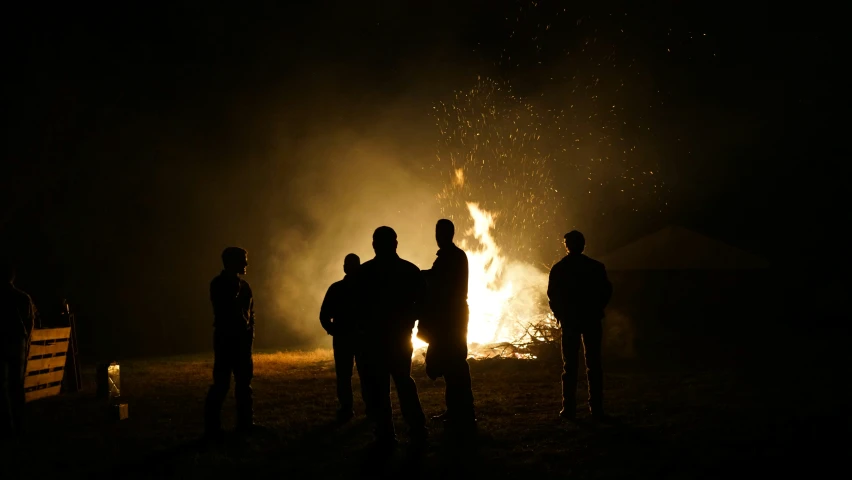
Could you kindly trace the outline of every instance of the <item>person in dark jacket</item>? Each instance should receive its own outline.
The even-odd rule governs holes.
[[[418,327],[418,337],[429,343],[426,355],[426,371],[431,380],[443,376],[446,383],[446,412],[433,418],[461,426],[475,426],[474,398],[472,392],[470,371],[467,361],[467,336],[469,316],[469,308],[467,303],[469,268],[466,253],[453,243],[455,228],[449,219],[440,219],[436,225],[436,240],[439,247],[436,258],[431,269],[424,272],[427,283],[428,300],[425,314]]]
[[[338,421],[345,422],[354,417],[352,383],[353,368],[356,363],[356,357],[358,337],[357,332],[358,323],[355,299],[355,287],[353,277],[360,265],[360,259],[356,254],[350,253],[345,258],[343,267],[345,275],[343,279],[332,284],[327,291],[321,306],[320,315],[320,321],[322,326],[329,335],[333,336],[333,349],[335,365],[337,395],[339,402],[339,409],[337,413]]]
[[[560,416],[566,419],[574,419],[576,415],[576,395],[578,375],[578,354],[581,341],[584,348],[589,395],[588,399],[590,412],[594,417],[603,418],[603,378],[601,352],[602,346],[602,322],[605,308],[612,294],[612,287],[603,264],[584,255],[585,237],[578,231],[572,231],[563,236],[568,254],[551,268],[547,292],[551,308],[562,329],[563,372],[562,377],[563,405]]]
[[[411,338],[416,318],[416,301],[422,287],[421,272],[417,266],[399,257],[397,253],[397,235],[391,227],[383,226],[375,230],[373,237],[374,258],[362,264],[355,275],[359,317],[362,385],[364,384],[368,418],[375,423],[377,446],[391,448],[397,443],[393,422],[390,395],[390,381],[392,377],[396,388],[402,413],[407,424],[413,441],[422,442],[429,435],[425,426],[425,419],[415,383],[411,376],[411,364],[413,349]]]
[[[246,250],[236,247],[227,247],[222,254],[224,269],[210,284],[210,296],[214,313],[214,354],[213,383],[208,392],[205,404],[205,431],[208,436],[219,436],[222,432],[220,415],[222,406],[230,386],[231,374],[234,378],[237,415],[237,431],[248,432],[254,427],[251,382],[253,375],[252,349],[255,331],[255,315],[252,292],[248,283],[240,277],[245,274],[248,263]]]
[[[2,276],[0,288],[0,436],[19,435],[24,434],[25,404],[24,380],[29,336],[34,328],[35,308],[29,296],[14,286],[15,272],[10,262],[2,261],[0,265],[0,272]]]

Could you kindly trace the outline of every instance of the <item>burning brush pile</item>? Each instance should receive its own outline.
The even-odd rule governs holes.
[[[537,358],[558,345],[559,332],[549,307],[546,294],[548,275],[546,271],[527,262],[542,252],[557,246],[548,235],[553,219],[559,218],[561,201],[551,179],[551,158],[547,141],[560,127],[549,117],[539,115],[534,107],[512,93],[508,85],[488,79],[479,79],[471,90],[456,92],[453,101],[436,105],[434,111],[439,136],[434,167],[443,178],[444,188],[437,196],[444,216],[453,220],[458,230],[458,246],[466,252],[469,264],[468,306],[470,314],[468,326],[468,345],[471,358],[505,357]],[[415,348],[425,347],[424,342],[414,339]],[[499,233],[494,226],[499,217]]]
[[[532,265],[506,259],[502,254],[491,233],[494,226],[494,214],[480,209],[476,203],[466,203],[474,225],[458,244],[467,254],[469,265],[468,303],[470,312],[468,331],[469,357],[474,358],[509,357],[530,359],[557,352],[560,332],[548,305],[546,294],[548,277],[546,273]],[[416,337],[416,329],[413,338],[415,350],[423,350],[427,345]]]

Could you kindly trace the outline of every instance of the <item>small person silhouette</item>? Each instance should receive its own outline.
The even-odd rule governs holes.
[[[320,322],[327,333],[333,337],[333,349],[335,366],[337,393],[339,408],[337,415],[338,422],[346,422],[354,417],[352,383],[353,367],[358,363],[360,377],[360,363],[356,358],[358,340],[357,329],[358,325],[355,284],[353,277],[360,265],[360,259],[354,252],[345,256],[343,268],[345,275],[343,279],[332,284],[327,291],[320,310]]]

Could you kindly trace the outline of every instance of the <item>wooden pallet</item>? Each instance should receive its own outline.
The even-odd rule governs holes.
[[[26,374],[24,383],[26,400],[27,402],[42,398],[59,394],[64,376],[70,337],[71,337],[71,326],[62,328],[40,329],[33,329],[31,337],[26,367]]]

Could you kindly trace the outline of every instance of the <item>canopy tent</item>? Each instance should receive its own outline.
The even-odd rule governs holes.
[[[769,268],[768,261],[722,242],[682,227],[669,226],[614,251],[599,259],[609,271],[652,270],[747,270]]]
[[[623,324],[629,325],[636,342],[636,350],[641,356],[699,348],[703,343],[715,348],[712,338],[759,327],[761,320],[773,317],[767,295],[772,293],[771,271],[766,260],[720,241],[682,227],[671,226],[641,238],[598,259],[604,263],[614,287],[613,298],[607,310],[608,317],[620,318]],[[673,350],[660,350],[667,342],[677,346]]]

